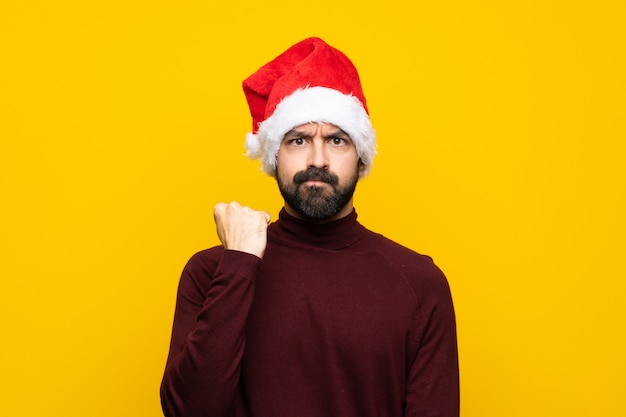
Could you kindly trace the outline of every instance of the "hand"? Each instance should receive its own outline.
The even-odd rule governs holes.
[[[225,249],[236,250],[249,253],[262,258],[267,244],[267,228],[271,218],[270,214],[266,212],[254,210],[248,207],[242,206],[236,202],[232,202],[228,204],[222,203],[217,204],[214,209],[214,215],[218,237],[222,243]]]

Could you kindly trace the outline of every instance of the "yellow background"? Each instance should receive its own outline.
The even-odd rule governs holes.
[[[622,1],[348,1],[58,1],[4,1],[0,7],[0,325],[0,414],[7,416],[160,416],[158,389],[168,347],[177,281],[184,263],[193,252],[217,243],[211,211],[215,202],[235,200],[276,214],[282,204],[273,181],[260,172],[258,162],[244,158],[243,139],[251,124],[240,82],[256,68],[304,37],[318,35],[347,53],[359,68],[380,144],[373,172],[358,188],[355,203],[362,223],[416,250],[432,255],[449,277],[458,315],[463,417],[623,416],[625,361],[625,219],[625,9]]]

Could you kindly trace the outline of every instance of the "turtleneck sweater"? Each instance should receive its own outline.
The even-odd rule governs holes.
[[[428,256],[419,254],[367,229],[358,222],[356,212],[334,222],[315,224],[290,216],[282,209],[278,220],[269,226],[267,247],[263,259],[247,253],[216,247],[199,252],[189,259],[180,279],[169,355],[161,387],[161,397],[164,414],[168,417],[295,417],[378,417],[425,416],[456,417],[459,413],[459,382],[454,311],[447,279]]]

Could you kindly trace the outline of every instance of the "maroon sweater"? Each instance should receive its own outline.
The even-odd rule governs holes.
[[[446,278],[427,256],[418,254],[368,230],[358,223],[356,212],[331,224],[317,225],[296,219],[281,211],[279,220],[269,227],[267,248],[263,260],[249,254],[217,247],[200,252],[192,257],[183,271],[179,288],[170,351],[161,387],[162,406],[166,417],[204,417],[233,416],[276,417],[459,416],[459,385],[454,311]]]

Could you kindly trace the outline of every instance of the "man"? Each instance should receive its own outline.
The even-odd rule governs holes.
[[[458,416],[459,388],[454,313],[447,280],[431,260],[364,228],[357,220],[352,198],[358,180],[369,172],[375,152],[375,138],[356,69],[344,54],[315,37],[296,44],[245,80],[243,85],[253,120],[253,130],[245,140],[249,157],[261,159],[264,171],[276,179],[285,203],[277,221],[268,226],[270,215],[234,203],[216,205],[214,214],[221,245],[194,255],[185,267],[180,282],[169,356],[161,387],[162,406],[166,417],[235,416],[276,417]]]

